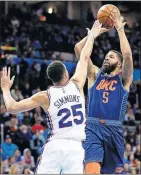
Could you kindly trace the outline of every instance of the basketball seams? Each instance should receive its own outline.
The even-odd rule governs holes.
[[[102,16],[97,19],[99,19],[104,18],[109,16]]]
[[[109,16],[109,13],[103,10],[99,10],[101,11],[108,14]]]
[[[110,14],[113,11],[113,8],[112,8],[112,10],[109,9],[108,5],[106,5],[107,9],[110,11]],[[113,7],[114,7],[114,6]]]
[[[114,5],[111,11],[109,9],[107,5],[106,6],[110,12],[108,17],[104,24],[103,23],[103,27],[107,22],[110,16],[112,11],[113,11],[114,7]]]

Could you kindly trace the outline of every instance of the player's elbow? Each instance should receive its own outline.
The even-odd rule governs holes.
[[[79,44],[77,43],[74,48],[75,53],[76,52],[79,52],[80,54],[81,50]]]
[[[11,105],[6,107],[8,113],[13,114],[17,114],[17,113],[14,107],[16,105]]]
[[[13,110],[13,108],[9,106],[9,107],[6,108],[8,113],[12,114],[16,114]]]

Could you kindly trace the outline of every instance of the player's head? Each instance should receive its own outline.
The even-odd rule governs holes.
[[[117,52],[119,51],[112,50],[110,51],[109,51],[107,55],[105,57],[102,67],[103,72],[108,73],[108,74],[112,72],[116,69],[120,69],[119,70],[122,68],[123,58],[121,54],[122,53]]]
[[[69,79],[69,75],[65,65],[60,61],[52,61],[54,62],[50,63],[47,69],[47,74],[49,79],[54,83],[58,83],[63,80],[67,82]]]

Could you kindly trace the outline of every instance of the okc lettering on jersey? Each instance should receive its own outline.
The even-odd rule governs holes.
[[[116,88],[114,85],[118,83],[117,80],[113,80],[109,81],[104,79],[103,80],[102,79],[98,85],[97,85],[96,89],[99,90],[109,90],[114,91]]]
[[[68,103],[69,102],[79,102],[80,98],[80,96],[72,95],[68,95],[66,96],[65,96],[57,100],[54,104],[57,108],[59,108],[64,104]]]

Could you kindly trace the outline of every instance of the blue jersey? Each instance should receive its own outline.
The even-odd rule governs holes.
[[[126,111],[127,103],[129,92],[123,87],[122,80],[119,74],[112,76],[107,75],[100,71],[98,75],[97,74],[97,78],[92,86],[88,91],[87,113],[87,116],[90,117],[97,118],[105,120],[112,120],[121,121],[121,123],[124,119]]]

